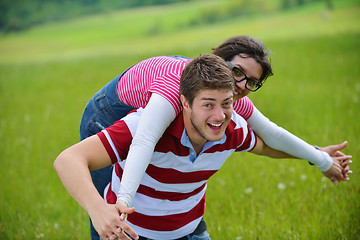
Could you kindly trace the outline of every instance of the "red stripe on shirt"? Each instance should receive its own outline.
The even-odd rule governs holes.
[[[173,169],[163,168],[157,167],[151,164],[149,164],[148,169],[147,167],[146,173],[154,179],[162,183],[173,184],[190,183],[199,182],[204,180],[208,180],[213,174],[217,172],[217,170],[208,170],[191,172],[185,173],[187,172],[181,172],[177,170]]]
[[[132,214],[128,215],[128,221],[137,226],[147,229],[157,231],[174,231],[199,218],[202,217],[205,211],[205,193],[200,202],[193,208],[188,212],[170,215],[160,216],[151,216],[142,214],[135,212]]]
[[[110,182],[108,191],[107,191],[106,195],[106,199],[107,203],[111,204],[115,204],[117,200],[117,196],[111,189],[112,183]]]
[[[155,147],[155,150],[153,151],[163,153],[172,152],[178,156],[188,156],[189,154],[189,148],[182,145],[180,141],[180,138],[175,138],[170,134],[166,131],[160,139]],[[181,131],[183,130],[182,128]]]
[[[103,132],[99,132],[98,134],[97,132],[97,135],[100,139],[108,154],[112,162],[112,163],[116,163],[117,162],[117,158],[114,152],[105,135]]]
[[[113,163],[115,163],[118,161],[116,157],[115,150],[118,154],[121,160],[122,160],[126,159],[132,139],[132,137],[131,133],[128,128],[128,127],[124,121],[121,120],[116,122],[105,130],[109,133],[111,140],[116,148],[117,149],[112,149],[112,148],[105,134],[102,132],[97,133]]]
[[[236,151],[242,151],[250,148],[252,141],[251,141],[254,137],[253,133],[249,126],[247,126],[248,130],[248,134],[246,135],[244,143],[238,148],[237,147]],[[256,136],[255,138],[255,142],[254,147],[256,146]],[[251,151],[253,148],[250,150],[247,151]]]
[[[150,197],[158,199],[174,201],[179,201],[187,199],[190,197],[195,195],[202,191],[205,188],[206,184],[205,182],[202,186],[189,193],[171,192],[159,191],[149,187],[142,185],[140,185],[137,192],[147,196]]]

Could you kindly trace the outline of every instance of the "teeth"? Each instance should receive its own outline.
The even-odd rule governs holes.
[[[222,123],[218,123],[220,124],[209,124],[215,127],[217,127],[221,126]]]

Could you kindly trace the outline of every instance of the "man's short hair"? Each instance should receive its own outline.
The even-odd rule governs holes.
[[[249,57],[253,58],[261,65],[262,69],[262,76],[260,77],[260,81],[264,82],[268,77],[273,75],[272,69],[269,57],[270,51],[267,49],[265,47],[260,40],[257,40],[249,36],[237,36],[228,39],[220,45],[216,47],[212,48],[214,54],[221,57],[226,61],[231,61],[236,55],[241,54],[247,55]]]
[[[181,76],[180,81],[180,95],[184,95],[187,100],[191,106],[195,97],[200,90],[210,89],[223,90],[234,90],[234,80],[231,69],[222,58],[213,54],[205,54],[193,59],[184,69]]]

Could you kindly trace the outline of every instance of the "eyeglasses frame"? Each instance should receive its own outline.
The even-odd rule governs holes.
[[[247,89],[251,91],[251,92],[255,92],[256,91],[260,88],[262,87],[262,83],[248,77],[247,76],[241,69],[233,65],[230,61],[226,61],[227,64],[231,67],[233,72],[234,72],[234,68],[235,69],[241,72],[244,76],[244,78],[239,80],[236,80],[234,76],[234,78],[235,82],[239,83],[245,80],[246,80],[245,87]],[[255,87],[257,88],[253,89],[250,89],[247,87],[248,83],[249,80],[254,81],[256,82]]]

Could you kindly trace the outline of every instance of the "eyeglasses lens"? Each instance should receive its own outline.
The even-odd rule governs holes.
[[[239,81],[244,79],[245,75],[238,69],[237,68],[233,68],[233,73],[235,80]]]
[[[233,70],[233,75],[236,81],[237,82],[241,82],[245,80],[246,80],[246,85],[245,85],[248,90],[255,91],[261,87],[261,83],[257,82],[257,81],[247,77],[241,70],[236,67],[233,67],[232,72]]]

